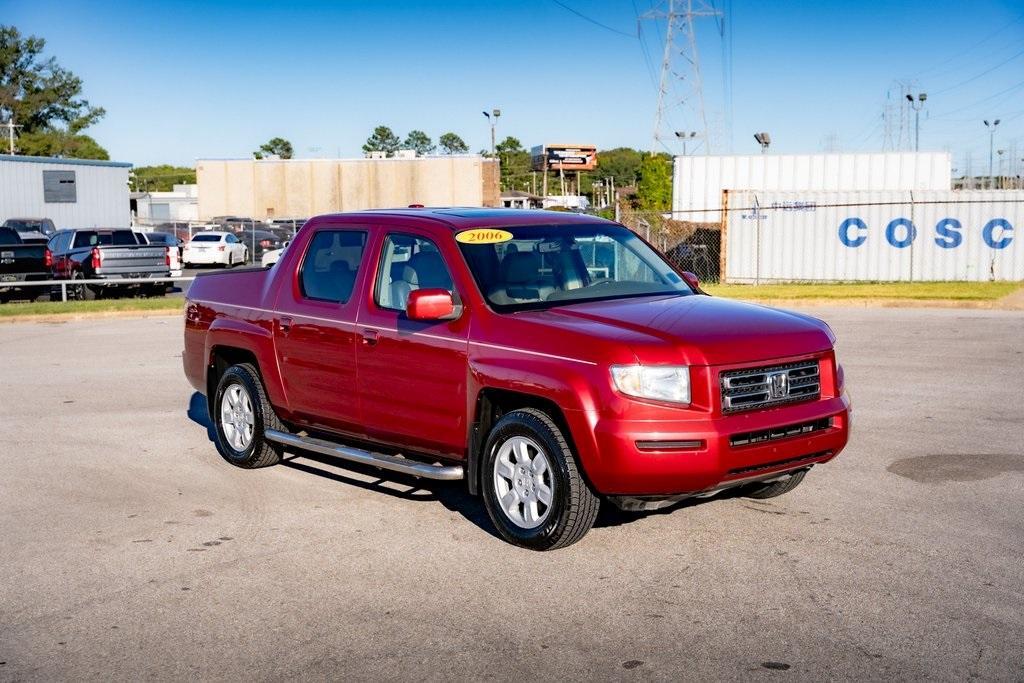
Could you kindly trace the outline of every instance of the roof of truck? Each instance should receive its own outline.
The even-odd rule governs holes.
[[[424,219],[444,223],[457,230],[480,227],[524,225],[578,224],[600,222],[609,222],[600,217],[569,212],[524,209],[465,207],[425,207],[417,208],[375,209],[349,213],[341,213],[315,217],[319,219],[338,217],[350,218],[361,216],[379,217],[385,215],[403,218]]]

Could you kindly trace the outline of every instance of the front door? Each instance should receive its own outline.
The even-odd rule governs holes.
[[[365,227],[321,225],[309,240],[299,268],[290,286],[281,286],[276,307],[274,337],[288,406],[295,420],[307,425],[357,436],[362,435],[356,380],[356,346],[359,338],[354,325],[361,279],[365,276],[366,247],[369,232]]]
[[[357,348],[360,401],[365,429],[370,438],[414,451],[429,452],[456,458],[464,458],[467,436],[467,343],[469,324],[466,313],[454,321],[412,321],[405,315],[405,307],[410,291],[421,288],[444,288],[456,294],[445,256],[434,241],[414,230],[387,233],[375,258],[376,271],[373,283],[358,313],[357,331],[361,338]]]

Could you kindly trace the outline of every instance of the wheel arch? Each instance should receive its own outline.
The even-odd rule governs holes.
[[[535,408],[548,414],[563,433],[570,447],[575,452],[576,448],[572,435],[572,431],[561,406],[551,399],[543,396],[507,389],[484,387],[477,394],[470,430],[467,458],[467,483],[470,494],[480,495],[480,472],[484,446],[492,428],[506,413],[523,408]]]

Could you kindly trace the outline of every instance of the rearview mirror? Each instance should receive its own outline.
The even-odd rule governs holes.
[[[687,271],[683,271],[681,274],[683,279],[690,288],[694,290],[695,293],[704,294],[703,290],[701,289],[699,279],[694,273]]]
[[[422,321],[439,320],[450,320],[458,317],[454,300],[451,292],[447,290],[438,288],[425,288],[411,291],[409,295],[406,308],[406,314],[409,319]]]

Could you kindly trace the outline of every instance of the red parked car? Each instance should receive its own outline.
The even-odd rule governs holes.
[[[591,528],[602,500],[632,510],[654,509],[736,487],[755,499],[776,496],[793,489],[813,466],[833,459],[848,442],[850,407],[828,325],[808,316],[707,296],[691,274],[677,272],[648,244],[620,224],[591,217],[554,212],[455,208],[391,210],[320,216],[307,222],[275,268],[203,275],[188,290],[183,365],[191,385],[206,395],[221,454],[232,464],[250,468],[275,464],[285,449],[309,450],[429,479],[464,479],[470,492],[481,495],[498,532],[510,542],[537,550],[575,543]]]

